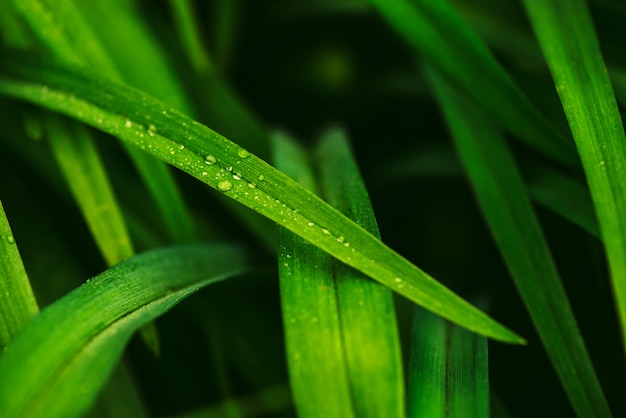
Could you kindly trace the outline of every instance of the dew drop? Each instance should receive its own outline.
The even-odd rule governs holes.
[[[205,164],[209,165],[213,165],[217,162],[217,158],[213,155],[206,155],[205,158]]]
[[[237,153],[240,158],[244,159],[249,157],[250,155],[250,153],[246,150],[242,148],[240,148]]]
[[[326,229],[322,229],[322,232],[326,235],[331,235],[330,231],[329,231]]]
[[[396,278],[393,280],[397,283],[401,283],[402,281],[402,279],[400,278]]]
[[[202,176],[206,176],[209,174],[205,171],[203,171],[202,174]]]
[[[349,242],[345,242],[344,245],[345,247],[349,247],[350,245],[350,243]]]
[[[315,225],[313,222],[309,222],[308,221],[307,226],[311,227]]]
[[[13,235],[8,235],[6,236],[6,240],[9,244],[13,244],[15,243],[15,239],[14,239]]]
[[[127,128],[131,128],[132,127],[132,123],[128,118],[125,123],[125,127]]]
[[[223,180],[218,182],[217,186],[220,191],[228,191],[232,189],[233,185],[230,181],[226,180]]]
[[[179,145],[178,149],[180,150],[184,150],[185,148],[185,146],[181,144],[182,145]]]
[[[259,175],[258,179],[261,181],[263,181],[265,179],[264,175]]]
[[[340,236],[337,238],[337,242],[341,243],[344,242],[345,238],[343,236]]]
[[[256,188],[256,184],[252,183],[248,183],[248,187],[252,189]]]
[[[234,180],[238,181],[242,179],[241,178],[239,175],[235,174],[232,175],[234,176],[232,176]]]

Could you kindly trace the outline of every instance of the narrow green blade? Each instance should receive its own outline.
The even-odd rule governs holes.
[[[445,410],[447,398],[446,394],[447,332],[445,320],[422,309],[416,308],[413,316],[408,373],[408,417],[413,418],[446,418]]]
[[[338,302],[335,287],[332,260],[330,255],[313,246],[292,232],[279,226],[278,240],[279,244],[278,262],[279,266],[281,303],[285,333],[287,359],[291,386],[298,417],[356,417],[350,389],[350,380],[348,374],[348,362],[344,352]],[[315,180],[304,153],[286,135],[278,134],[274,137],[274,159],[277,166],[308,189],[315,190]]]
[[[488,339],[452,325],[449,341],[448,364],[447,368],[448,374],[448,400],[447,404],[448,418],[489,418],[489,391],[488,368]]]
[[[0,349],[6,346],[21,329],[37,314],[39,309],[23,264],[13,235],[1,202],[0,203]]]
[[[607,417],[611,415],[582,339],[548,247],[525,190],[522,180],[513,158],[500,134],[479,111],[458,94],[434,70],[428,69],[428,74],[446,118],[461,160],[467,172],[479,203],[495,240],[529,312],[546,350],[575,409],[581,417]]]
[[[160,97],[175,106],[187,111],[186,102],[180,93],[180,89],[164,59],[159,55],[161,50],[151,42],[142,22],[132,14],[132,9],[123,6],[117,2],[97,2],[87,5],[80,2],[68,2],[53,0],[14,1],[14,6],[31,28],[43,45],[63,60],[78,64],[88,64],[102,74],[106,74],[117,79],[123,79]],[[171,236],[180,242],[193,240],[193,231],[190,220],[177,187],[166,166],[127,146],[128,152],[160,209]],[[128,46],[133,45],[135,59],[128,59]],[[117,25],[109,25],[112,20]]]
[[[240,251],[232,247],[214,245],[208,246],[178,247],[153,251],[136,256],[123,262],[94,278],[45,309],[27,325],[8,347],[0,359],[0,415],[7,417],[79,417],[92,402],[119,359],[126,344],[136,329],[159,316],[199,288],[242,271],[245,266],[244,257]]]
[[[334,269],[335,283],[344,348],[347,359],[349,379],[357,417],[405,417],[404,382],[400,345],[392,294],[390,290],[371,280],[363,274],[340,262],[335,262]],[[317,151],[318,170],[325,200],[376,237],[380,237],[368,194],[343,132],[334,128],[323,135]]]
[[[71,116],[132,144],[166,162],[175,166],[219,191],[278,223],[342,261],[373,278],[411,300],[471,330],[499,340],[519,343],[523,340],[453,293],[349,219],[276,169],[215,132],[138,90],[112,82],[95,79],[77,71],[67,71],[50,62],[43,64],[11,54],[0,61],[0,92]]]
[[[91,136],[85,127],[71,121],[67,122],[61,120],[55,115],[47,115],[45,123],[51,148],[76,201],[80,207],[95,240],[108,265],[111,266],[133,255],[134,251],[121,211],[114,195],[103,165]]]
[[[606,251],[622,336],[626,348],[626,216],[626,183],[624,179],[626,167],[626,139],[622,122],[613,91],[602,56],[591,18],[585,2],[580,0],[525,0],[525,4],[551,72],[582,161],[589,185]]]
[[[577,159],[573,145],[555,131],[530,103],[511,78],[499,64],[479,38],[461,18],[447,0],[369,0],[399,33],[412,45],[423,58],[440,71],[464,93],[492,115],[508,130],[529,146],[558,161],[572,165],[577,165]]]

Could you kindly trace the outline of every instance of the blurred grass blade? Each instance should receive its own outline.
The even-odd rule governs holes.
[[[526,8],[551,72],[582,161],[589,185],[606,251],[622,336],[626,349],[626,216],[626,184],[624,178],[626,167],[626,139],[622,122],[613,91],[602,56],[591,18],[585,2],[580,0],[555,1],[551,0],[524,0]]]
[[[287,359],[291,386],[298,416],[303,418],[314,417],[357,417],[351,394],[347,359],[344,352],[338,302],[334,283],[332,260],[329,254],[313,246],[289,230],[279,227],[278,235],[279,249],[278,259],[279,267],[281,304],[283,316]],[[316,186],[312,171],[304,153],[282,133],[274,136],[274,158],[276,165],[305,187],[314,191]]]
[[[487,339],[455,326],[451,325],[449,340],[447,373],[448,379],[448,400],[447,404],[448,418],[490,418],[489,402],[488,357],[488,346]]]
[[[435,70],[426,69],[448,123],[457,151],[470,179],[478,201],[497,244],[519,291],[571,403],[580,417],[607,417],[611,415],[582,339],[548,247],[525,190],[514,160],[499,132],[491,126],[488,120],[459,94],[455,92]]]
[[[369,0],[398,32],[414,47],[423,58],[440,71],[462,91],[494,117],[508,130],[536,150],[558,161],[571,165],[578,164],[574,148],[568,141],[554,130],[532,105],[478,37],[446,0]]]
[[[219,191],[283,226],[347,264],[361,271],[416,303],[469,329],[498,340],[520,343],[522,339],[462,299],[396,253],[358,225],[295,182],[257,157],[213,131],[140,91],[114,82],[93,78],[80,71],[69,71],[50,62],[42,63],[19,54],[12,54],[0,60],[0,93],[25,100],[73,117],[138,147],[166,162],[177,167]]]
[[[37,314],[39,309],[23,264],[13,235],[1,202],[0,203],[0,350],[7,345],[20,330]]]
[[[181,247],[156,250],[133,257],[104,272],[51,305],[30,322],[7,348],[0,360],[0,416],[7,417],[23,416],[48,418],[80,416],[93,401],[117,362],[127,342],[137,328],[162,314],[199,288],[242,271],[245,266],[244,257],[240,251],[232,247],[214,245]]]
[[[115,198],[94,142],[84,126],[77,124],[73,121],[60,120],[57,115],[46,115],[45,123],[51,148],[76,201],[79,205],[95,240],[108,265],[111,266],[133,255],[134,251],[124,221],[123,216]]]
[[[357,417],[405,417],[404,382],[401,353],[392,292],[349,266],[335,261],[334,266],[335,286],[339,309],[343,341],[348,367],[348,374]],[[380,236],[368,194],[343,132],[338,129],[331,129],[323,135],[317,150],[317,165],[324,198],[331,205],[339,210],[376,237]]]
[[[55,0],[27,0],[13,2],[15,8],[29,25],[42,44],[64,61],[80,64],[88,64],[100,73],[119,79],[124,79],[166,100],[177,107],[188,111],[189,108],[179,92],[180,88],[175,81],[163,59],[159,57],[159,48],[153,45],[139,20],[134,20],[130,10],[117,2],[93,2],[88,5],[80,3]],[[193,233],[190,217],[186,212],[181,196],[166,166],[127,146],[128,152],[160,209],[171,236],[180,242],[193,240]],[[134,47],[132,51],[136,59],[129,60],[128,46]],[[109,25],[114,20],[117,25]]]
[[[486,338],[476,335],[458,327],[420,308],[416,308],[413,318],[409,364],[409,418],[442,418],[446,417],[469,418],[489,418],[489,401],[487,343]]]
[[[408,373],[408,418],[446,418],[445,410],[447,398],[446,392],[447,346],[447,329],[445,320],[426,311],[416,307],[414,311],[412,326]]]
[[[197,14],[193,9],[193,6],[189,0],[169,0],[169,6],[183,47],[190,60],[192,67],[196,73],[203,73],[211,71],[212,65],[211,59],[204,48],[198,24],[195,18]]]

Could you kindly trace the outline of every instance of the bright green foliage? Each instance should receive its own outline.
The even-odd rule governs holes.
[[[181,169],[212,187],[294,232],[335,257],[428,309],[483,335],[509,342],[521,342],[520,337],[503,327],[438,283],[427,274],[410,263],[356,224],[295,182],[257,157],[203,125],[139,91],[120,84],[87,78],[84,73],[68,71],[52,64],[43,65],[12,57],[3,68],[6,75],[0,81],[0,92],[34,102],[52,110],[69,115],[132,144],[164,161]],[[49,84],[41,87],[41,82]]]
[[[12,339],[38,312],[38,306],[34,296],[18,250],[16,242],[9,225],[4,209],[0,202],[0,348],[5,347]]]
[[[0,357],[0,415],[8,417],[79,417],[92,402],[116,363],[132,334],[141,326],[167,311],[183,299],[201,287],[240,272],[246,267],[242,253],[235,248],[213,245],[156,250],[134,257],[99,275],[47,308],[31,322]]]
[[[300,416],[311,416],[404,417],[404,389],[399,342],[391,292],[344,264],[330,259],[327,254],[311,249],[310,245],[287,231],[281,230],[280,237],[279,270],[281,274],[281,292],[290,372],[296,405]],[[340,131],[332,130],[324,135],[315,156],[320,174],[320,190],[328,201],[378,237],[378,232],[369,199],[344,137]],[[275,158],[277,166],[304,185],[315,188],[315,180],[302,151],[281,134],[275,141]],[[340,237],[339,241],[349,247],[349,242]]]
[[[460,96],[432,69],[428,69],[429,78],[446,117],[460,158],[467,172],[479,203],[509,270],[526,305],[561,381],[580,417],[607,417],[611,415],[594,371],[545,239],[533,211],[514,161],[502,137],[479,112],[474,109]]]
[[[525,4],[548,64],[579,151],[594,203],[602,237],[606,250],[619,319],[622,327],[622,337],[626,339],[626,216],[626,184],[624,180],[626,172],[626,139],[622,122],[611,83],[603,59],[590,15],[584,0],[551,0],[547,1],[525,0]]]
[[[465,418],[489,418],[489,396],[487,340],[483,337],[468,332],[443,320],[420,308],[416,308],[413,318],[409,370],[409,418],[442,418],[446,417]]]

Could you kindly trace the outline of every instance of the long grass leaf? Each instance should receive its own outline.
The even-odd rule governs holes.
[[[156,250],[133,257],[94,278],[48,307],[29,323],[7,348],[0,360],[0,415],[8,417],[26,416],[35,417],[78,417],[92,402],[114,367],[130,337],[137,328],[164,313],[184,298],[201,287],[240,272],[245,268],[244,256],[234,247],[214,245],[186,247]]]
[[[5,347],[22,328],[38,313],[39,309],[23,264],[13,235],[1,202],[0,203],[0,348]]]
[[[626,167],[626,137],[614,94],[602,56],[592,20],[585,2],[580,0],[564,1],[548,0],[544,1],[524,0],[525,5],[547,61],[580,155],[590,188],[608,260],[614,296],[623,339],[626,348],[626,216],[626,183],[624,179]]]
[[[342,261],[373,278],[411,300],[471,330],[502,341],[521,342],[521,338],[505,328],[446,288],[349,219],[295,182],[257,157],[208,128],[141,92],[114,82],[99,80],[79,71],[68,71],[49,62],[44,64],[14,55],[0,59],[0,93],[22,99],[73,117],[130,143],[166,162],[179,168],[210,186],[278,223]]]
[[[445,115],[461,160],[467,172],[479,203],[496,242],[527,308],[570,401],[580,417],[607,417],[611,415],[582,339],[548,247],[525,190],[514,160],[499,132],[491,126],[484,116],[458,94],[433,70],[427,70],[435,92]]]
[[[446,389],[447,341],[447,329],[445,320],[415,307],[412,321],[408,373],[408,417],[413,418],[446,418],[445,410],[447,398]]]
[[[488,344],[486,338],[468,332],[467,330],[452,326],[449,338],[448,365],[447,369],[448,373],[448,396],[447,409],[449,418],[489,418],[488,352]]]
[[[371,280],[361,273],[342,263],[336,262],[334,266],[335,285],[339,309],[342,335],[355,411],[358,417],[405,417],[404,383],[400,345],[392,294],[390,290]],[[373,211],[366,189],[342,130],[332,129],[323,135],[317,150],[317,159],[322,193],[326,201],[376,237],[380,237]]]
[[[532,148],[560,162],[577,165],[577,158],[573,146],[552,128],[531,104],[504,69],[500,66],[488,49],[446,0],[370,0],[395,29],[413,46],[422,57],[439,70],[461,90],[492,115],[507,129]]]
[[[279,226],[278,240],[279,244],[278,262],[279,266],[281,302],[285,334],[285,341],[291,386],[298,417],[357,417],[352,399],[347,359],[344,353],[338,300],[336,295],[332,261],[330,255],[313,246],[289,230]],[[308,189],[315,190],[316,186],[312,171],[304,153],[285,134],[278,134],[273,137],[274,159],[277,166]]]
[[[77,202],[80,206],[100,250],[109,266],[113,265],[133,255],[134,251],[125,224],[121,211],[114,195],[93,140],[84,127],[77,124],[65,124],[55,115],[48,115],[45,121],[51,148],[57,160]]]

